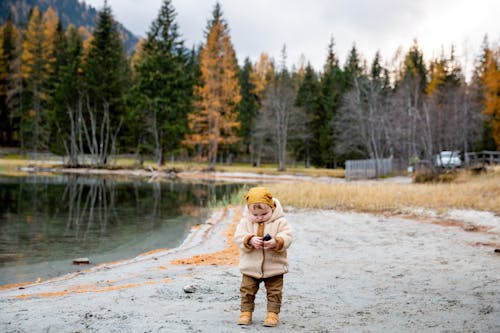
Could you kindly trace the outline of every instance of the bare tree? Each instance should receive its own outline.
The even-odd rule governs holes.
[[[91,107],[88,98],[86,108],[83,107],[83,98],[81,98],[75,107],[66,106],[70,125],[69,133],[63,139],[63,143],[67,155],[69,156],[68,165],[73,166],[77,166],[81,164],[80,157],[86,152],[90,153],[92,164],[98,166],[103,166],[107,164],[110,155],[115,153],[117,137],[123,122],[122,118],[116,128],[113,132],[110,126],[109,106],[105,104],[101,113]]]
[[[336,149],[338,153],[343,153],[355,151],[366,154],[371,158],[377,159],[391,154],[391,148],[389,130],[389,122],[386,104],[387,104],[387,99],[380,82],[363,77],[354,79],[354,87],[345,95],[343,106],[340,110],[334,125],[339,139]]]
[[[406,77],[396,88],[388,104],[391,122],[390,130],[391,144],[393,149],[394,155],[407,160],[414,156],[419,156],[421,148],[419,144],[422,134],[433,135],[433,131],[422,132],[418,130],[418,124],[422,119],[422,115],[424,95],[421,89],[421,78],[417,76],[413,77]],[[427,142],[430,139],[426,137]],[[428,121],[432,121],[428,117]],[[428,122],[427,125],[431,124]]]
[[[256,134],[259,139],[263,142],[267,140],[272,143],[276,157],[279,172],[286,170],[286,163],[287,145],[291,135],[297,132],[292,129],[299,128],[300,124],[304,124],[303,116],[304,114],[303,110],[295,105],[296,95],[296,91],[285,64],[286,56],[285,48],[283,48],[281,70],[274,78],[267,89],[262,104],[262,109],[257,124]]]

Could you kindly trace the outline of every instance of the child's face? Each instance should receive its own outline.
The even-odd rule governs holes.
[[[273,212],[271,207],[266,204],[250,204],[248,207],[253,222],[264,222],[268,221],[271,217]]]

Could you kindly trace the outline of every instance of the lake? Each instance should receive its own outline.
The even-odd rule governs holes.
[[[239,191],[243,184],[217,183],[198,183],[174,181],[163,183],[132,182],[106,178],[93,178],[74,176],[44,177],[33,176],[29,177],[0,177],[0,285],[45,279],[88,268],[101,263],[133,258],[139,254],[160,248],[174,248],[181,244],[193,225],[205,222],[209,214],[209,207]],[[79,266],[72,265],[72,259],[86,257],[91,260],[91,265]]]

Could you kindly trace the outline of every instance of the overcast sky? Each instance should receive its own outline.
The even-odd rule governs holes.
[[[452,44],[456,46],[458,56],[468,55],[469,60],[478,55],[484,35],[488,34],[490,43],[498,44],[500,40],[500,0],[219,0],[225,18],[229,25],[231,38],[240,64],[246,56],[255,62],[263,51],[278,60],[283,44],[287,47],[288,65],[297,64],[302,54],[317,70],[321,70],[326,58],[327,47],[332,36],[335,41],[335,51],[343,65],[350,49],[354,43],[364,58],[370,62],[378,49],[381,53],[384,61],[390,61],[400,46],[405,53],[416,38],[427,60],[440,54],[443,47],[447,55]],[[217,0],[173,0],[180,32],[188,47],[204,42],[203,32]],[[158,14],[163,0],[108,0],[116,19],[138,36],[145,36],[152,22]],[[102,7],[104,0],[85,0],[98,9]]]

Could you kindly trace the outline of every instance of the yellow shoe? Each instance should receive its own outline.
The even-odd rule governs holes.
[[[271,312],[267,312],[267,316],[263,324],[265,326],[270,327],[274,327],[278,325],[279,317],[277,313]]]
[[[252,312],[241,312],[240,315],[238,322],[238,325],[250,325],[252,321]]]

